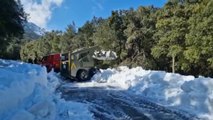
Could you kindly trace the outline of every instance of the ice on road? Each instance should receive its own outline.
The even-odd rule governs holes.
[[[62,92],[62,98],[63,98],[68,101],[72,101],[81,102],[90,105],[89,109],[93,114],[94,119],[99,120],[122,120],[126,119],[129,120],[157,120],[161,119],[162,120],[193,120],[197,119],[195,116],[175,110],[169,109],[146,100],[141,96],[131,94],[126,91],[120,90],[116,90],[112,88],[98,87],[86,87],[80,88],[76,87],[64,88],[62,87],[60,91]]]

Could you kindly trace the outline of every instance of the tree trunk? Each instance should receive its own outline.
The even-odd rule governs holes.
[[[119,48],[120,46],[119,55],[119,65],[121,63],[121,59],[122,47],[122,42],[120,38],[119,43]]]
[[[172,73],[175,73],[175,56],[173,54],[172,59]]]

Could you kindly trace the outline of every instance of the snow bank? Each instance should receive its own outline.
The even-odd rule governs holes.
[[[145,70],[140,67],[130,69],[126,67],[120,67],[117,69],[113,69],[101,70],[101,73],[97,74],[93,77],[93,82],[102,83],[112,86],[116,86],[123,89],[135,94],[141,95],[146,98],[152,101],[168,107],[175,108],[194,114],[201,118],[209,119],[213,119],[213,78],[206,78],[202,77],[196,78],[192,76],[185,76],[178,74],[167,73],[162,71],[155,71]]]
[[[0,60],[0,119],[3,120],[55,120],[82,119],[82,116],[88,119],[92,119],[92,114],[88,111],[88,107],[87,105],[75,102],[71,102],[65,101],[61,99],[59,94],[55,93],[55,90],[59,84],[59,80],[54,73],[47,74],[46,69],[37,65],[28,64],[20,62]]]

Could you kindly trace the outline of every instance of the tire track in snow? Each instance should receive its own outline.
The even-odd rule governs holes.
[[[129,93],[125,91],[96,87],[80,88],[77,87],[73,88],[61,88],[62,96],[65,100],[70,100],[78,102],[86,103],[86,104],[90,105],[90,110],[94,115],[94,119],[101,120],[155,120],[196,120],[197,118],[189,114],[180,112],[175,110],[172,110],[149,101],[145,100],[140,96],[129,94]]]

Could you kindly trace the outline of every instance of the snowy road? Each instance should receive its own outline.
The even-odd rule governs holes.
[[[37,119],[46,120],[109,120],[151,120],[194,120],[199,118],[201,120],[213,120],[213,78],[208,78],[202,77],[196,78],[193,76],[185,76],[178,74],[167,73],[163,71],[158,71],[144,70],[142,67],[130,68],[123,66],[116,68],[101,70],[100,73],[96,74],[91,81],[79,83],[62,80],[59,74],[52,72],[46,74],[46,68],[33,64],[29,64],[21,62],[4,60],[0,59],[0,110],[0,120],[39,120]]]
[[[126,119],[129,120],[191,120],[196,119],[192,117],[192,116],[184,114],[183,113],[168,109],[159,105],[149,102],[145,100],[141,97],[136,95],[129,94],[128,92],[120,90],[116,90],[112,88],[94,87],[88,87],[80,88],[76,87],[73,87],[69,88],[65,88],[61,90],[62,92],[62,96],[65,100],[70,101],[75,101],[85,103],[89,105],[90,105],[90,111],[94,114],[94,118],[98,120],[115,120],[113,119],[120,120]]]

